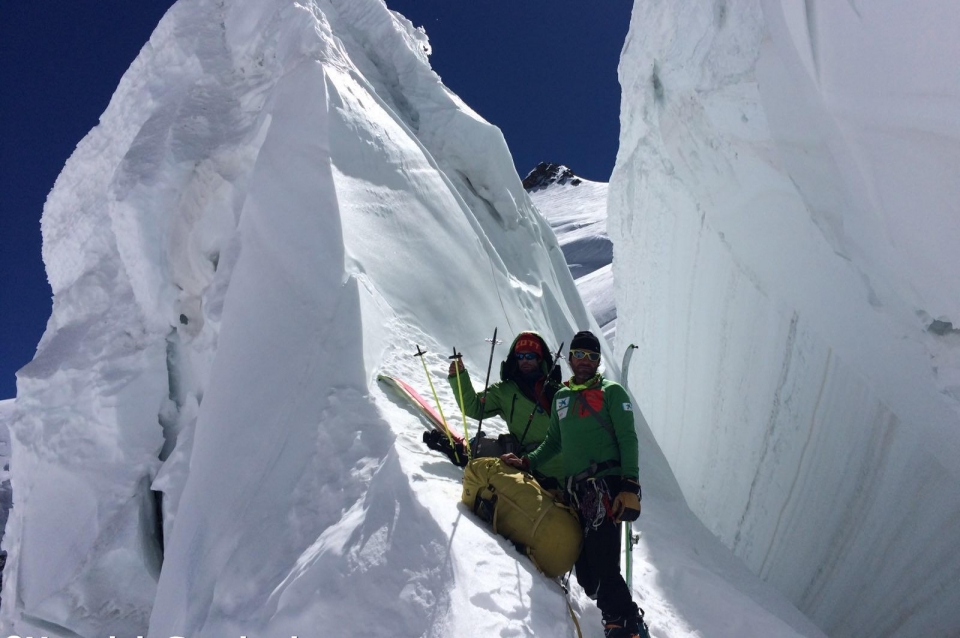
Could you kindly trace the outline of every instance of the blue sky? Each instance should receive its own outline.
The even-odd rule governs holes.
[[[51,310],[51,294],[41,262],[40,219],[45,198],[75,145],[97,123],[121,77],[172,2],[168,0],[73,0],[63,3],[3,2],[0,16],[0,242],[0,400],[15,396],[15,371],[31,360]],[[612,171],[618,143],[620,94],[616,67],[629,23],[632,0],[605,0],[596,4],[575,0],[387,0],[387,5],[426,29],[433,47],[432,64],[447,86],[487,120],[502,128],[521,178],[540,161],[562,162],[587,179],[606,181]]]

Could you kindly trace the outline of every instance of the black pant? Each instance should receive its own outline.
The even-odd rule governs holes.
[[[557,478],[550,477],[534,472],[534,477],[543,489],[550,491],[551,490],[562,490],[563,486]]]
[[[631,592],[620,572],[620,555],[622,526],[606,518],[598,528],[589,530],[585,535],[582,550],[575,565],[577,580],[589,597],[595,598],[605,621],[621,618],[631,618],[639,615],[638,606],[633,602]]]

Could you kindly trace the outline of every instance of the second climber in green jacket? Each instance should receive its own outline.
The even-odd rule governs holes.
[[[600,374],[601,348],[599,339],[590,331],[580,331],[570,341],[569,362],[573,375],[555,395],[551,423],[542,445],[522,458],[514,454],[505,454],[500,458],[504,463],[525,471],[533,471],[554,460],[562,452],[568,477],[567,492],[571,506],[577,511],[584,533],[580,556],[575,565],[577,579],[586,594],[595,600],[601,612],[605,638],[650,638],[643,611],[633,600],[631,590],[620,573],[621,521],[635,521],[640,514],[639,447],[632,402],[625,388]]]
[[[467,416],[476,419],[499,415],[506,421],[510,435],[500,438],[500,447],[496,455],[508,452],[523,455],[537,448],[545,438],[549,425],[554,395],[559,387],[559,368],[554,374],[554,361],[546,343],[540,335],[531,330],[519,333],[512,343],[507,357],[500,366],[500,381],[489,386],[485,393],[476,393],[468,374],[459,359],[451,363],[448,380],[459,403],[457,379],[458,369],[463,396],[462,408]],[[557,489],[562,487],[564,481],[563,456],[559,454],[538,468],[535,476],[545,489]]]

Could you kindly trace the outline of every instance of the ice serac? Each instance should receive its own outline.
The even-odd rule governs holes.
[[[639,344],[632,388],[695,513],[757,573],[780,589],[831,636],[952,636],[960,625],[960,557],[954,547],[960,532],[960,433],[957,335],[927,329],[960,313],[958,182],[946,174],[960,164],[960,74],[952,28],[960,19],[954,2],[926,2],[923,9],[889,2],[636,2],[619,70],[622,89],[621,144],[610,186],[608,229],[613,242],[619,344]]]
[[[447,90],[429,67],[427,37],[377,0],[323,2],[182,0],[169,11],[122,81],[99,125],[78,146],[51,193],[43,215],[44,257],[55,298],[54,311],[34,360],[18,373],[18,394],[11,421],[16,501],[3,545],[9,552],[0,625],[24,635],[105,636],[314,635],[320,623],[353,628],[357,609],[385,600],[367,628],[374,634],[420,635],[440,625],[461,634],[485,621],[468,612],[449,614],[465,604],[468,588],[452,586],[450,552],[481,529],[451,538],[428,515],[393,445],[397,434],[382,414],[375,374],[385,366],[406,376],[415,342],[429,349],[431,369],[438,375],[450,344],[478,357],[494,325],[509,333],[532,327],[560,341],[579,329],[599,329],[582,304],[555,238],[521,187],[502,135]],[[539,620],[540,631],[554,631],[562,618]]]

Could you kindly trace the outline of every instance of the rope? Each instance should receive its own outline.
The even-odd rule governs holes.
[[[563,579],[556,579],[563,592],[566,605],[571,618],[574,624],[578,638],[583,638],[581,627],[569,599],[569,590],[566,584],[569,579],[570,573],[569,571]]]

